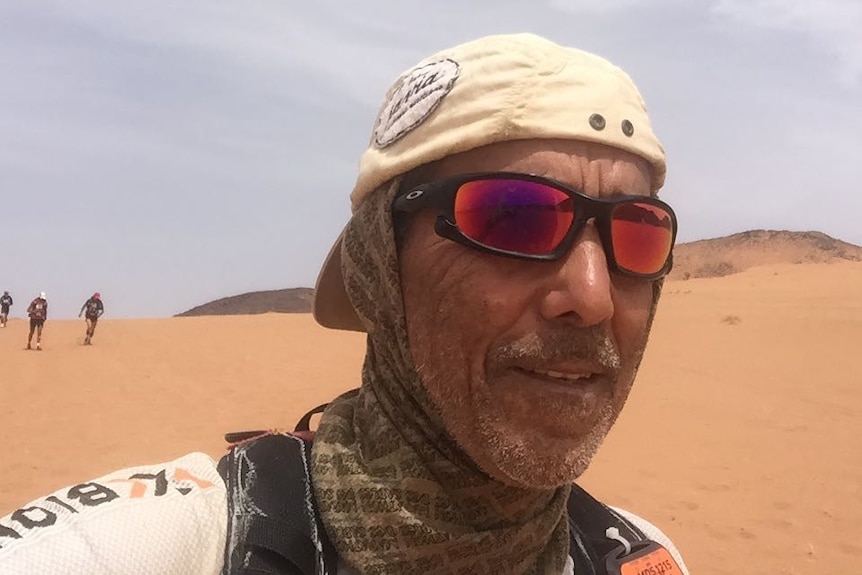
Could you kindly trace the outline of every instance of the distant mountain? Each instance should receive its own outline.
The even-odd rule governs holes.
[[[253,292],[222,298],[193,308],[177,315],[177,317],[182,317],[216,315],[251,315],[271,312],[282,313],[309,313],[312,305],[314,290],[310,288],[301,287],[287,289]]]
[[[862,247],[838,240],[823,233],[814,231],[800,232],[765,230],[752,230],[723,237],[679,244],[674,249],[674,267],[668,279],[720,277],[740,272],[748,268],[766,265],[808,263],[828,263],[841,260],[862,261]]]
[[[681,279],[719,277],[738,273],[750,267],[787,263],[825,263],[842,260],[862,261],[862,247],[838,240],[820,232],[800,232],[765,230],[752,230],[723,237],[678,244],[674,251],[674,268],[668,279]],[[271,312],[282,313],[310,313],[314,295],[313,288],[300,287],[288,289],[254,292],[223,298],[198,306],[177,316],[230,315],[251,315]]]

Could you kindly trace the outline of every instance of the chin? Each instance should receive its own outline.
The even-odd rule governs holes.
[[[497,417],[480,417],[475,420],[476,425],[472,439],[462,442],[465,451],[486,473],[496,480],[519,488],[538,489],[553,489],[573,482],[584,473],[615,420],[615,413],[609,404],[586,429],[581,421],[574,432],[571,425],[542,425],[542,418],[557,419],[546,413],[538,413],[530,426]]]

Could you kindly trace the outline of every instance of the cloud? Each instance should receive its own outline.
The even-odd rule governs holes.
[[[637,12],[648,11],[655,14],[661,11],[671,18],[670,8],[703,10],[715,19],[732,21],[753,28],[794,34],[804,37],[818,49],[834,57],[836,77],[843,84],[851,88],[862,81],[862,0],[699,0],[684,2],[680,0],[548,0],[551,8],[571,13],[610,15],[626,11]]]
[[[856,0],[718,0],[712,3],[711,12],[715,15],[732,19],[745,24],[763,29],[796,33],[808,38],[813,44],[836,59],[839,79],[846,85],[854,85],[862,79],[862,42],[860,38],[862,27],[862,2]]]
[[[608,14],[628,9],[639,8],[654,8],[661,4],[679,2],[683,0],[654,0],[650,1],[646,0],[550,0],[549,4],[553,8],[566,12],[581,13]]]
[[[413,62],[421,52],[376,40],[366,32],[375,24],[369,20],[356,27],[337,20],[346,18],[335,10],[289,10],[281,1],[259,0],[253,3],[239,3],[214,0],[189,0],[179,3],[162,0],[107,2],[95,0],[34,0],[26,8],[44,19],[46,13],[65,23],[73,23],[94,35],[156,48],[162,51],[194,52],[211,56],[213,61],[228,62],[235,66],[267,72],[293,70],[304,76],[324,79],[338,87],[340,91],[367,106],[378,106],[382,87],[392,81],[392,62]]]

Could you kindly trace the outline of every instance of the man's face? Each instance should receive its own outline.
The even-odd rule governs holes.
[[[625,403],[646,343],[653,299],[653,282],[622,277],[609,271],[603,247],[593,223],[588,224],[567,256],[556,262],[523,261],[482,253],[437,236],[432,227],[437,214],[429,210],[415,216],[399,254],[403,295],[411,351],[421,379],[452,437],[482,469],[498,480],[519,486],[550,487],[573,481],[584,470]],[[650,193],[648,163],[630,154],[596,144],[567,141],[531,140],[497,144],[446,158],[435,166],[428,180],[478,171],[513,171],[546,176],[596,197]]]

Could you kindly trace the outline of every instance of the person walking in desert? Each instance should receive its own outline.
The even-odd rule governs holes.
[[[43,291],[35,298],[29,304],[27,311],[30,321],[30,326],[26,350],[32,349],[31,345],[34,332],[36,333],[36,350],[41,350],[41,341],[44,324],[47,319],[48,311],[48,303],[46,297],[46,293]]]
[[[4,291],[2,296],[0,296],[0,328],[5,328],[7,324],[8,319],[8,315],[11,307],[14,303],[12,298],[8,291]]]
[[[78,315],[79,319],[84,313],[87,326],[84,345],[90,345],[99,319],[104,314],[104,306],[99,292],[97,292],[85,301]]]

